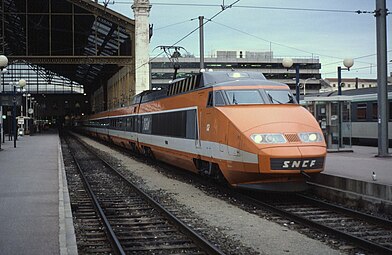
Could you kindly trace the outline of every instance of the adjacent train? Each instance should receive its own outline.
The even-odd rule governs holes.
[[[223,178],[233,187],[256,190],[293,192],[306,189],[305,180],[324,170],[326,154],[326,145],[319,124],[307,110],[298,104],[286,84],[269,81],[260,73],[252,72],[214,72],[205,72],[183,79],[173,81],[167,89],[146,91],[135,96],[130,106],[95,114],[85,119],[81,127],[88,134],[124,147],[128,149],[179,167],[214,178]]]
[[[342,112],[343,117],[342,122],[343,129],[342,136],[345,145],[352,145],[378,146],[378,121],[379,117],[378,110],[378,90],[376,86],[371,88],[365,88],[345,90],[341,93],[345,100]],[[307,100],[312,100],[312,104],[318,102],[315,109],[314,105],[310,105],[310,110],[315,112],[316,117],[319,121],[322,127],[326,137],[333,134],[333,141],[329,140],[336,145],[338,144],[337,136],[338,138],[338,97],[340,97],[336,91],[332,92],[311,95]],[[388,133],[392,135],[392,86],[387,86],[388,92],[387,96],[388,100],[386,107],[388,111]],[[332,103],[332,108],[326,110],[326,102]],[[389,135],[389,146],[392,146],[392,137]],[[331,122],[327,121],[329,114],[331,114]],[[328,110],[332,112],[328,114]],[[327,124],[322,125],[323,122]]]
[[[352,100],[351,105],[351,116],[352,134],[351,132],[352,139],[352,143],[358,145],[365,145],[378,146],[378,111],[377,92],[377,88],[375,87],[373,88],[368,88],[344,91],[344,95],[350,96]],[[388,133],[392,135],[392,86],[388,86],[388,120],[389,118],[388,127]],[[392,137],[389,135],[389,146],[392,146]]]

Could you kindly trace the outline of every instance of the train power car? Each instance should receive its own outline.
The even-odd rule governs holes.
[[[166,90],[146,91],[135,96],[131,106],[103,112],[90,116],[84,121],[83,128],[89,134],[176,166],[214,178],[223,178],[231,185],[239,188],[272,191],[298,191],[306,188],[305,180],[313,175],[323,171],[326,154],[326,145],[318,123],[306,109],[297,104],[287,85],[266,80],[261,73],[251,72],[203,72],[187,78],[173,81]]]

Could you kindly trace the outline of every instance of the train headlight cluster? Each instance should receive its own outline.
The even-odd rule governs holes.
[[[320,133],[314,132],[307,132],[305,133],[299,133],[299,136],[302,142],[321,142],[323,139],[322,135]]]
[[[279,144],[286,143],[286,140],[283,134],[253,134],[250,136],[253,141],[258,144]]]

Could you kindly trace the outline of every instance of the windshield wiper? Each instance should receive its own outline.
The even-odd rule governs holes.
[[[280,104],[284,104],[278,100],[274,98],[268,93],[267,94],[272,102],[274,102],[274,101]]]
[[[235,94],[233,93],[232,103],[237,105],[238,103],[235,97]]]
[[[294,103],[294,99],[292,95],[290,94],[288,94],[289,99],[288,103]]]

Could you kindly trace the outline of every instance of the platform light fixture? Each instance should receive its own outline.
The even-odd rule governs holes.
[[[1,88],[2,78],[2,73],[4,69],[8,66],[8,58],[6,56],[2,55],[0,55],[0,86]],[[4,142],[3,123],[3,117],[4,116],[2,112],[3,112],[2,109],[3,108],[1,104],[0,107],[0,114],[2,117],[0,120],[0,149],[1,151],[1,142],[5,143]],[[1,140],[2,138],[3,140],[2,142]]]
[[[338,79],[338,95],[340,95],[342,94],[341,87],[341,72],[342,70],[346,70],[349,71],[350,69],[354,64],[354,60],[351,58],[345,58],[343,61],[343,66],[344,64],[345,68],[343,68],[340,66],[337,67]]]
[[[310,78],[308,78],[304,80],[303,85],[304,97],[306,94],[306,83],[310,80],[316,80],[316,78],[312,77]]]
[[[300,95],[299,78],[299,64],[297,64],[295,65],[296,77],[296,98],[298,105],[300,102]],[[282,64],[287,70],[289,69],[293,66],[294,62],[292,58],[285,58],[282,60]]]
[[[21,79],[17,82],[12,83],[13,87],[13,126],[14,144],[14,148],[16,148],[17,133],[17,129],[16,112],[16,98],[17,92],[18,92],[22,91],[26,84],[27,82],[25,81],[27,80]],[[19,87],[17,90],[17,86]]]
[[[340,66],[337,67],[338,83],[338,96],[342,95],[342,91],[341,89],[342,85],[341,72],[342,70],[346,70],[349,71],[350,69],[354,64],[354,60],[351,58],[345,58],[343,61],[343,66],[344,64],[345,68],[343,68]],[[342,106],[341,101],[339,101],[338,106],[338,110],[339,114],[338,115],[339,119],[338,128],[338,142],[339,148],[342,148],[343,143],[342,128]]]

